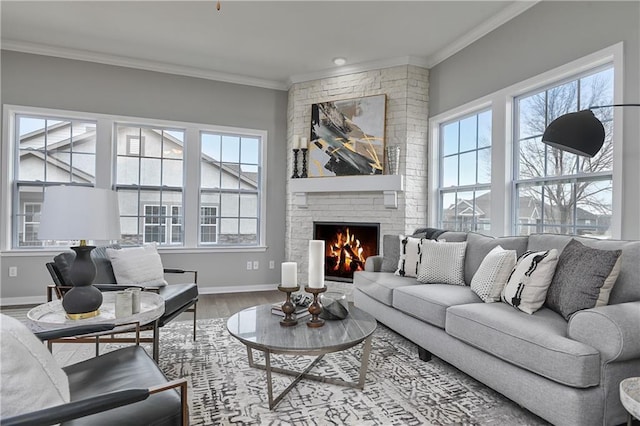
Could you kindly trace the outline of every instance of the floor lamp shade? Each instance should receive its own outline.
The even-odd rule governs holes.
[[[77,253],[68,273],[74,287],[64,294],[62,303],[67,315],[73,319],[85,318],[97,315],[102,302],[102,293],[91,285],[96,274],[96,268],[90,253],[96,247],[86,245],[86,240],[114,240],[120,238],[120,223],[118,197],[116,192],[106,189],[78,186],[54,186],[45,189],[39,231],[39,240],[80,240],[81,244],[70,248]]]
[[[583,156],[592,157],[602,148],[605,137],[605,130],[600,120],[596,118],[591,110],[584,110],[563,115],[551,122],[545,131],[542,138],[542,142],[559,149]]]

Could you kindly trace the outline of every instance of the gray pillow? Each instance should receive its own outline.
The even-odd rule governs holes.
[[[397,268],[400,257],[400,239],[399,235],[383,235],[383,258],[381,268],[381,272],[395,272]]]
[[[470,283],[482,262],[490,251],[499,245],[506,250],[515,250],[518,257],[522,255],[527,249],[528,237],[524,236],[516,236],[496,238],[473,232],[469,232],[466,239],[467,243],[467,248],[465,264],[465,282]]]
[[[622,250],[601,250],[585,246],[573,238],[560,254],[556,270],[547,294],[546,305],[563,316],[567,321],[574,312],[595,307],[605,282],[612,272],[617,273],[614,269]]]

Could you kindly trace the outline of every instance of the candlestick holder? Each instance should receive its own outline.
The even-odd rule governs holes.
[[[301,177],[298,175],[298,154],[300,150],[301,149],[293,149],[293,156],[294,154],[293,161],[293,173],[292,178],[297,178]]]
[[[302,178],[306,178],[308,177],[307,172],[307,153],[308,149],[307,148],[303,148],[301,149],[302,153],[302,172],[300,177]]]
[[[308,309],[311,315],[311,319],[306,322],[307,326],[315,328],[323,326],[325,321],[318,316],[322,311],[322,306],[318,299],[318,295],[326,291],[328,287],[324,286],[319,288],[305,286],[305,291],[309,293],[313,294],[313,300]]]
[[[291,293],[299,290],[301,288],[298,286],[292,287],[288,287],[278,286],[278,290],[286,293],[286,299],[282,306],[282,310],[285,315],[283,319],[279,322],[281,326],[293,326],[297,324],[298,320],[293,315],[296,309],[294,305],[291,300]]]

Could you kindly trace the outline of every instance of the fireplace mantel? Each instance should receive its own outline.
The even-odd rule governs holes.
[[[397,208],[397,192],[404,191],[404,175],[372,175],[368,176],[349,176],[327,177],[289,179],[289,191],[294,194],[294,204],[302,208],[307,208],[307,193],[331,193],[354,192],[381,192],[384,196],[384,204],[386,208]]]

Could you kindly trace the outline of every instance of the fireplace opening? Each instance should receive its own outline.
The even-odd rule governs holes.
[[[373,223],[318,222],[314,222],[314,239],[325,241],[325,278],[337,281],[353,282],[353,273],[364,269],[364,265],[367,257],[379,254],[379,223]]]

